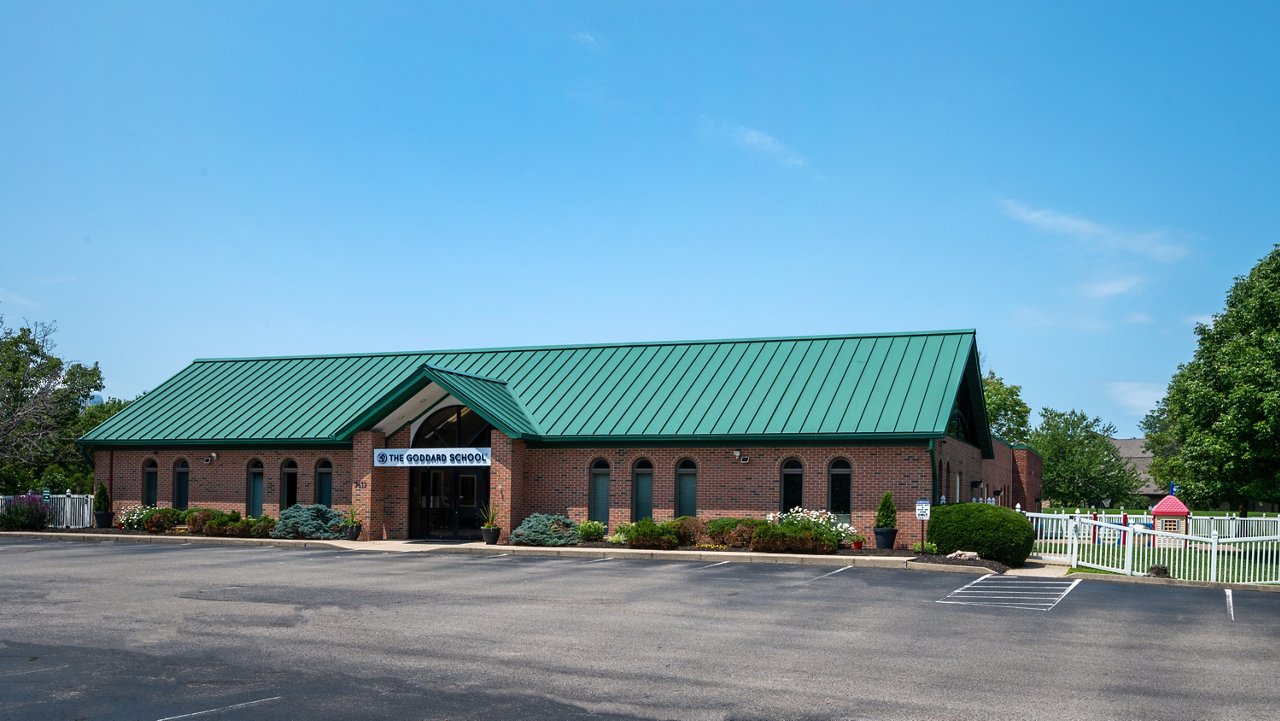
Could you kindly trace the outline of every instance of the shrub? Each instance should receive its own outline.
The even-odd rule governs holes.
[[[804,529],[808,529],[820,532],[831,532],[836,534],[837,545],[842,541],[851,541],[856,534],[855,529],[849,524],[840,522],[836,515],[826,510],[808,510],[801,507],[797,507],[788,512],[776,514],[768,514],[768,521]]]
[[[526,518],[510,535],[510,542],[514,545],[545,546],[561,546],[576,545],[579,541],[577,525],[565,516],[535,513]]]
[[[768,521],[762,519],[746,518],[741,518],[738,523],[725,537],[725,545],[738,548],[746,548],[750,547],[752,538],[755,530],[760,527],[769,525]]]
[[[604,538],[607,528],[605,524],[598,521],[591,520],[587,520],[577,526],[579,537],[581,542],[592,542],[599,541]]]
[[[750,546],[750,550],[761,552],[830,554],[837,550],[839,542],[839,535],[830,529],[806,528],[794,524],[776,523],[757,527],[753,533]]]
[[[912,545],[911,550],[915,553],[936,555],[938,552],[938,546],[934,543],[926,541],[921,542],[917,541]]]
[[[881,498],[879,502],[876,514],[874,527],[883,529],[896,528],[896,521],[897,515],[891,492],[886,491]]]
[[[204,521],[202,531],[204,535],[213,536],[221,536],[236,535],[235,531],[242,520],[238,511],[233,511],[226,513],[218,511],[211,511],[211,516]]]
[[[40,530],[46,527],[53,518],[54,510],[52,506],[44,503],[41,495],[33,493],[28,493],[21,496],[15,496],[0,514],[0,530],[7,531],[23,531]]]
[[[282,511],[278,521],[269,535],[274,538],[305,539],[321,539],[328,540],[341,538],[345,536],[340,527],[344,519],[344,514],[321,504],[312,505],[294,505]]]
[[[176,526],[182,514],[180,510],[168,507],[152,509],[143,515],[143,526],[147,532],[159,534],[168,532]]]
[[[608,542],[618,544],[627,544],[631,537],[633,529],[633,523],[623,523],[619,524],[616,528],[614,533],[604,538]]]
[[[122,511],[117,520],[120,526],[126,529],[133,530],[145,530],[145,524],[148,517],[152,512],[156,510],[155,507],[138,505],[127,508]]]
[[[277,520],[267,515],[263,515],[255,520],[249,529],[249,536],[256,538],[266,538],[272,536],[273,531],[277,525]]]
[[[200,534],[204,532],[204,527],[209,520],[220,515],[227,515],[219,510],[203,508],[191,508],[184,514],[185,522],[188,528],[188,532],[192,534]]]
[[[693,546],[702,538],[706,536],[706,523],[699,518],[688,516],[682,516],[671,521],[680,546]]]
[[[981,558],[998,561],[1009,566],[1021,566],[1031,552],[1035,539],[1035,533],[1029,520],[1020,513],[1009,508],[979,503],[963,503],[936,507],[928,524],[927,539],[936,544],[939,553],[948,554],[958,550],[976,551]]]
[[[713,543],[727,545],[727,537],[730,532],[737,528],[741,519],[732,517],[712,519],[706,523],[706,533]]]
[[[630,548],[641,549],[667,550],[676,548],[679,544],[679,539],[676,529],[677,524],[673,521],[658,525],[650,518],[645,518],[632,525],[629,542]]]
[[[93,508],[94,512],[101,513],[111,512],[111,500],[105,484],[99,483],[94,493]]]

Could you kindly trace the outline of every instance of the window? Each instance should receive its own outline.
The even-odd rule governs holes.
[[[173,489],[172,502],[174,508],[184,510],[188,508],[189,481],[189,463],[184,459],[180,459],[175,462],[173,469]]]
[[[143,471],[142,505],[149,506],[153,506],[157,505],[158,497],[158,466],[155,460],[148,459],[144,462]]]
[[[298,467],[296,462],[292,460],[286,460],[281,464],[280,477],[280,502],[279,511],[298,503]]]
[[[676,516],[696,516],[697,510],[697,465],[692,459],[684,459],[678,463],[676,471],[676,488],[675,511]]]
[[[333,473],[331,461],[323,459],[317,463],[315,471],[315,492],[316,494],[315,503],[327,506],[332,508],[332,487]]]
[[[795,508],[803,506],[803,466],[799,460],[792,458],[785,461],[782,466],[781,491],[781,512],[788,512]]]
[[[591,463],[588,506],[588,520],[598,521],[607,525],[609,521],[611,480],[609,463],[603,459],[599,459]]]
[[[638,521],[644,518],[652,518],[653,465],[648,459],[641,459],[636,461],[633,467],[632,500],[632,522]]]
[[[256,517],[261,516],[263,505],[263,489],[264,467],[261,461],[257,459],[252,459],[247,466],[246,511],[245,516]]]
[[[836,459],[831,462],[829,469],[829,511],[834,514],[848,516],[851,512],[851,464],[845,459]]]

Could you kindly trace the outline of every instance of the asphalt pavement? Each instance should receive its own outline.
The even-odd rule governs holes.
[[[962,574],[782,564],[500,555],[392,554],[306,548],[64,542],[3,538],[0,542],[0,719],[164,719],[742,719],[1225,719],[1274,717],[1273,677],[1280,660],[1280,594],[1096,582],[1085,578],[1047,608],[939,603],[976,579]]]

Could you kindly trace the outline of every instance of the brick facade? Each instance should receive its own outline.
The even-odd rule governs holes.
[[[490,500],[505,536],[532,512],[560,513],[580,522],[588,517],[590,466],[598,460],[608,461],[610,472],[609,526],[632,520],[632,476],[635,463],[642,458],[653,464],[653,519],[660,521],[675,517],[675,467],[685,459],[697,464],[697,515],[703,518],[731,516],[761,517],[781,509],[781,468],[785,460],[797,459],[803,467],[802,505],[810,509],[829,507],[829,467],[836,458],[848,461],[852,468],[852,525],[869,536],[880,496],[891,490],[899,513],[898,546],[907,547],[919,539],[920,527],[912,520],[915,499],[931,497],[937,472],[938,490],[954,503],[999,490],[1002,506],[1022,502],[1025,510],[1037,504],[1023,500],[1039,496],[1039,456],[996,443],[996,459],[983,460],[978,448],[953,438],[936,441],[932,468],[928,445],[829,447],[739,447],[740,457],[730,447],[662,448],[531,448],[494,430],[491,434]],[[181,457],[190,463],[189,505],[245,512],[248,464],[255,458],[264,464],[264,514],[280,515],[280,466],[288,458],[299,464],[298,501],[307,504],[315,498],[315,465],[323,458],[333,463],[333,506],[344,510],[353,503],[364,524],[363,540],[408,538],[409,468],[373,468],[374,448],[410,446],[409,430],[405,428],[388,438],[371,431],[357,433],[349,450],[216,450],[217,458],[206,464],[210,451],[150,450],[99,450],[95,455],[98,481],[113,480],[116,510],[141,502],[143,464],[150,458],[159,466],[159,505],[172,505],[172,464]]]

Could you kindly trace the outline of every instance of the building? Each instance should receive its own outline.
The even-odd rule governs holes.
[[[1115,439],[1111,437],[1110,442],[1115,446],[1121,458],[1135,470],[1142,482],[1141,487],[1137,490],[1137,494],[1145,497],[1150,505],[1154,505],[1168,494],[1169,489],[1158,486],[1150,475],[1149,468],[1154,454],[1145,448],[1146,438]]]
[[[137,504],[199,506],[274,515],[291,504],[316,502],[357,509],[369,538],[467,537],[476,533],[482,508],[493,508],[504,534],[534,511],[615,524],[640,518],[755,516],[803,505],[847,515],[858,529],[870,529],[880,495],[891,490],[902,515],[909,519],[916,499],[956,502],[991,496],[1004,505],[1038,509],[1040,461],[1028,448],[993,442],[986,422],[974,331],[965,331],[291,357],[198,360],[80,439],[94,454],[96,478],[110,487],[117,508]],[[898,543],[918,541],[917,524],[903,522]]]

